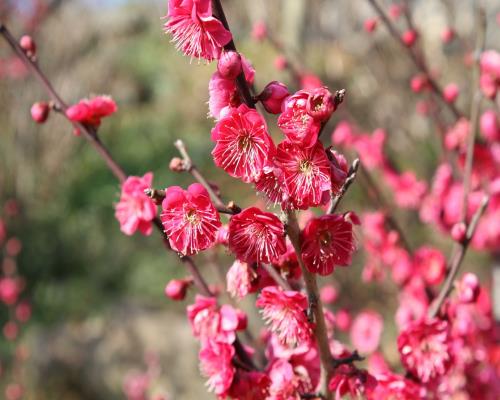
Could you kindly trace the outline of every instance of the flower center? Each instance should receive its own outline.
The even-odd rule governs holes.
[[[248,151],[252,144],[252,141],[250,137],[247,132],[243,132],[245,133],[240,137],[238,141],[238,145],[239,149],[245,152]]]
[[[319,236],[319,241],[322,246],[329,246],[331,242],[332,238],[330,232],[326,231],[323,231]]]
[[[197,210],[189,210],[185,215],[185,220],[189,222],[190,224],[194,225],[198,223],[200,219],[196,211]]]
[[[299,166],[300,172],[302,172],[304,174],[309,175],[311,174],[313,170],[313,166],[311,161],[309,160],[301,160]]]

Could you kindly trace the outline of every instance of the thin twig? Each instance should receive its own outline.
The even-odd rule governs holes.
[[[226,206],[219,195],[215,192],[210,184],[201,173],[192,161],[188,153],[185,145],[182,140],[179,139],[174,142],[174,146],[177,148],[183,159],[183,169],[188,172],[206,189],[213,201],[218,211],[222,213],[229,214],[236,214],[240,212],[241,208],[234,204],[234,202],[230,202],[228,206]]]
[[[366,358],[361,356],[360,356],[357,350],[354,350],[350,355],[345,357],[334,359],[333,362],[334,368],[337,368],[342,365],[347,364],[351,364],[358,361],[362,361]]]
[[[390,33],[404,49],[416,66],[426,77],[431,89],[441,101],[452,113],[456,119],[462,118],[462,113],[457,108],[454,103],[450,103],[445,100],[442,89],[436,81],[431,75],[428,67],[423,58],[418,56],[413,48],[406,45],[403,41],[401,36],[385,12],[375,0],[366,0],[371,4]]]
[[[298,262],[301,268],[306,287],[310,307],[315,319],[315,325],[314,332],[320,355],[320,366],[321,370],[320,379],[320,391],[327,399],[331,399],[331,392],[328,387],[328,382],[333,371],[333,357],[331,353],[329,343],[323,308],[315,275],[308,270],[303,261],[301,253],[300,236],[300,229],[294,212],[290,210],[287,214],[287,219],[286,230],[296,254]]]
[[[354,181],[356,177],[360,162],[359,158],[356,158],[353,162],[349,170],[348,175],[340,190],[336,195],[332,197],[331,203],[327,212],[327,214],[333,214],[336,210],[342,199]]]
[[[453,284],[459,271],[463,259],[467,251],[469,244],[472,239],[481,216],[485,211],[489,202],[489,198],[486,194],[483,198],[479,207],[473,216],[471,221],[467,228],[466,236],[462,243],[456,246],[452,252],[448,266],[448,273],[445,281],[437,297],[429,309],[428,315],[430,319],[437,316],[442,305],[447,297],[451,292],[453,288]]]
[[[268,272],[268,273],[275,282],[283,289],[287,291],[291,291],[293,289],[290,285],[281,275],[274,267],[268,264],[261,264],[261,267]]]
[[[393,208],[388,206],[388,204],[373,178],[366,168],[365,169],[362,164],[359,169],[361,173],[360,175],[365,181],[368,187],[367,191],[378,204],[378,206],[384,210],[387,222],[389,226],[397,232],[402,243],[406,250],[410,253],[412,253],[412,247],[405,234],[403,230],[397,221],[390,212]]]

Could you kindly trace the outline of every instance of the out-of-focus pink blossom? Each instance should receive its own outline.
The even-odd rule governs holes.
[[[480,81],[480,85],[483,92],[485,96],[491,99],[495,98],[496,94],[500,87],[500,53],[494,50],[489,50],[482,53],[480,61],[481,72]]]
[[[15,278],[9,277],[2,277],[0,280],[0,301],[7,305],[14,305],[17,301],[19,297],[21,290],[19,283]]]
[[[404,44],[408,47],[412,47],[415,43],[418,37],[418,35],[416,31],[409,29],[411,30],[407,30],[402,34],[401,38]]]
[[[279,71],[283,71],[288,66],[288,62],[287,58],[283,55],[278,55],[274,60],[274,67]]]
[[[267,27],[264,21],[259,21],[255,22],[252,28],[252,32],[251,35],[253,39],[261,41],[267,37]]]
[[[457,293],[459,301],[463,303],[471,303],[475,302],[479,295],[480,291],[480,287],[478,278],[475,274],[471,273],[465,273],[460,280],[456,282]]]
[[[430,382],[446,373],[451,364],[449,328],[448,321],[435,319],[430,321],[424,321],[411,324],[404,330],[400,334],[398,338],[398,347],[403,365],[424,383]]]
[[[352,321],[351,314],[345,309],[339,309],[335,315],[335,324],[337,328],[341,331],[345,331],[349,330]]]
[[[454,103],[458,97],[460,92],[458,85],[455,83],[449,83],[443,90],[443,96],[445,100],[449,103]]]
[[[483,137],[489,142],[500,142],[500,123],[499,119],[494,110],[490,109],[485,111],[482,115],[480,119],[480,131]]]
[[[353,346],[362,353],[371,353],[375,351],[379,345],[381,336],[383,329],[383,320],[380,314],[372,310],[366,310],[357,315],[352,324],[350,335]]]
[[[441,251],[424,245],[415,252],[414,259],[415,270],[419,272],[428,285],[439,285],[444,279],[446,272],[446,258]]]
[[[328,285],[323,286],[320,291],[320,297],[323,304],[333,304],[337,299],[339,295],[338,291],[335,286],[331,284],[326,284]]]
[[[320,87],[324,86],[321,80],[317,75],[310,73],[305,73],[301,75],[300,79],[301,89],[305,90],[309,90]]]
[[[441,39],[444,44],[448,44],[449,43],[455,38],[456,34],[455,30],[451,27],[446,27],[441,33]]]

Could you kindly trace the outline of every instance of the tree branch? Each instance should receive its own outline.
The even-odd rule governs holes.
[[[356,158],[353,162],[349,170],[348,175],[338,194],[332,197],[331,203],[327,212],[327,214],[333,214],[336,210],[342,199],[354,181],[356,177],[360,162],[359,158]]]
[[[416,66],[426,77],[433,92],[452,113],[457,120],[463,116],[454,104],[447,102],[444,98],[443,92],[441,88],[434,78],[431,75],[428,67],[423,57],[418,56],[413,48],[407,46],[403,41],[401,36],[385,12],[375,0],[367,0],[377,13],[384,24],[391,34],[406,52]]]
[[[445,281],[437,297],[429,309],[428,314],[429,318],[433,318],[437,316],[441,307],[445,300],[451,292],[453,288],[453,284],[457,276],[463,259],[467,251],[470,242],[474,234],[481,216],[485,211],[489,201],[489,196],[484,196],[478,209],[472,218],[471,223],[467,226],[466,236],[462,243],[454,247],[448,266],[448,273]]]
[[[182,169],[188,172],[206,189],[213,201],[218,211],[222,213],[229,214],[236,214],[241,212],[241,208],[236,205],[232,201],[226,206],[219,195],[215,192],[210,184],[201,173],[192,161],[182,140],[177,139],[174,144],[183,158],[182,160],[183,162]]]
[[[320,355],[321,367],[320,386],[320,392],[325,395],[326,399],[331,399],[331,393],[327,386],[333,370],[333,357],[330,350],[323,308],[315,275],[308,270],[303,261],[301,253],[300,236],[300,229],[294,212],[290,210],[287,214],[288,220],[286,226],[286,230],[297,256],[298,261],[301,268],[305,283],[309,302],[309,306],[315,318],[315,327],[314,332]]]

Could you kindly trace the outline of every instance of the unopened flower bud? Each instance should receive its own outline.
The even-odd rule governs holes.
[[[184,170],[184,163],[182,159],[178,157],[174,157],[170,162],[169,167],[170,170],[174,172],[183,172]]]
[[[443,96],[446,102],[451,103],[455,102],[459,94],[459,90],[458,85],[454,83],[449,83],[443,90]]]
[[[457,288],[458,298],[461,303],[470,303],[475,302],[479,294],[480,290],[479,280],[475,274],[471,273],[465,273],[461,279],[457,283]]]
[[[222,54],[218,61],[217,68],[219,73],[223,78],[230,79],[234,79],[240,74],[242,70],[241,55],[234,51],[227,51],[222,53]]]
[[[274,81],[269,83],[258,97],[258,98],[262,103],[267,112],[274,114],[279,114],[282,110],[282,103],[290,94],[288,90],[287,86],[282,83],[277,81]]]
[[[338,298],[339,293],[337,289],[332,285],[326,285],[320,289],[320,295],[321,301],[325,304],[331,304],[335,302]]]
[[[274,65],[277,70],[280,71],[284,70],[288,65],[288,62],[285,56],[281,55],[279,55],[275,58],[274,63]]]
[[[38,123],[44,123],[47,119],[49,115],[50,109],[49,105],[45,102],[38,102],[33,104],[31,108],[31,115],[33,120]]]
[[[20,38],[19,43],[20,47],[26,52],[28,56],[34,56],[36,53],[36,46],[35,42],[32,37],[28,35],[25,35]]]
[[[408,30],[404,32],[401,38],[402,38],[403,43],[408,47],[412,47],[416,41],[418,36],[416,31],[412,30]]]
[[[453,40],[455,36],[455,32],[451,27],[447,27],[441,34],[441,39],[444,44],[448,44],[449,43]]]
[[[351,316],[349,312],[345,309],[340,309],[335,315],[335,323],[337,328],[341,331],[345,331],[349,330],[351,323]]]
[[[315,119],[322,122],[327,121],[335,110],[336,106],[333,95],[331,93],[328,89],[324,87],[320,87],[312,90],[309,96],[306,107],[307,113]]]
[[[364,21],[364,28],[366,32],[370,33],[374,32],[377,26],[377,19],[375,18],[370,18]]]
[[[403,11],[403,6],[398,4],[393,3],[393,4],[390,5],[389,10],[389,15],[391,19],[395,21],[396,20],[399,18]]]
[[[458,223],[457,223],[452,227],[451,231],[451,235],[453,239],[454,240],[460,243],[464,241],[466,237],[466,225],[462,222]]]
[[[424,89],[428,87],[428,81],[427,77],[423,74],[419,74],[412,77],[410,85],[413,92],[418,93],[424,90]]]
[[[500,141],[500,122],[495,112],[491,109],[485,111],[482,115],[480,119],[480,131],[483,137],[489,142]]]
[[[188,288],[192,282],[191,279],[173,279],[166,285],[165,290],[165,295],[171,299],[180,301],[184,299],[186,295]]]
[[[267,36],[267,28],[266,24],[262,21],[257,21],[253,26],[251,35],[253,39],[260,41],[261,40],[265,39]]]

